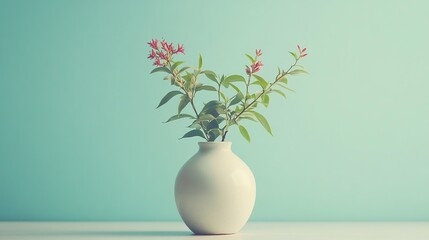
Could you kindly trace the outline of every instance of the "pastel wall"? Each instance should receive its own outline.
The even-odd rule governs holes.
[[[258,197],[251,220],[348,220],[429,221],[429,81],[427,71],[429,51],[428,1],[196,1],[88,1],[84,0],[68,1],[46,0],[36,1],[0,0],[0,220],[180,220],[174,204],[173,187],[175,176],[182,164],[197,150],[197,139],[177,140],[185,131],[186,122],[162,124],[175,111],[177,103],[172,102],[160,109],[155,109],[160,99],[171,87],[158,75],[149,75],[152,65],[146,58],[148,50],[146,42],[152,38],[161,38],[185,44],[186,54],[183,59],[196,65],[199,52],[203,55],[205,67],[226,74],[244,74],[245,52],[252,53],[257,47],[263,50],[264,67],[260,74],[272,78],[278,66],[286,67],[292,61],[287,52],[298,43],[308,48],[309,56],[302,62],[311,74],[290,79],[290,87],[296,90],[286,101],[280,97],[272,99],[272,103],[265,113],[274,131],[274,137],[269,136],[257,123],[249,126],[252,142],[248,144],[234,131],[229,135],[234,150],[253,170],[257,180]]]

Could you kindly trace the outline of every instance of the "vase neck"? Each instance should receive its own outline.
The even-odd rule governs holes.
[[[198,143],[199,147],[199,150],[202,151],[231,151],[232,142],[200,142]]]

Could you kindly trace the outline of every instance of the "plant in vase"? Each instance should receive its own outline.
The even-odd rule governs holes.
[[[246,121],[252,121],[259,122],[265,130],[272,134],[271,128],[266,118],[255,110],[261,106],[268,107],[271,94],[278,94],[286,98],[285,90],[294,91],[287,87],[289,76],[307,73],[302,66],[298,64],[301,59],[307,56],[306,49],[298,46],[298,52],[290,52],[294,61],[286,70],[278,69],[278,73],[272,81],[268,81],[258,74],[263,65],[261,60],[262,51],[257,49],[253,56],[245,54],[251,63],[244,68],[243,75],[220,75],[211,70],[203,69],[203,61],[200,54],[197,67],[183,66],[184,62],[175,60],[176,55],[185,54],[183,46],[154,39],[148,43],[151,48],[148,58],[152,60],[155,67],[151,73],[161,72],[165,74],[164,80],[168,80],[175,90],[168,92],[161,100],[158,107],[162,106],[175,97],[179,95],[178,112],[170,118],[166,122],[189,118],[191,130],[185,133],[182,138],[199,137],[203,138],[207,142],[199,142],[200,149],[180,170],[176,179],[175,190],[176,205],[182,218],[187,226],[196,234],[231,234],[239,231],[247,221],[253,209],[256,192],[256,187],[253,174],[246,164],[231,151],[231,142],[225,142],[228,133],[235,125],[243,137],[250,142],[250,134],[244,125]],[[213,93],[213,100],[198,106],[195,98],[203,93]],[[235,93],[229,96],[227,89],[231,89]],[[206,79],[203,84],[202,78]]]

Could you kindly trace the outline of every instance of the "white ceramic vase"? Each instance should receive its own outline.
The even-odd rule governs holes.
[[[231,142],[199,142],[199,151],[189,160],[185,164],[180,170],[176,179],[175,188],[175,199],[178,210],[185,224],[196,234],[230,234],[237,233],[247,222],[252,212],[254,205],[256,193],[256,186],[254,177],[248,166],[237,156],[231,150]]]

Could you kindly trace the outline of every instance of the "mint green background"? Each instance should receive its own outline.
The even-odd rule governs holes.
[[[152,65],[146,58],[148,49],[146,42],[154,37],[184,43],[187,54],[182,58],[196,65],[198,53],[203,53],[205,67],[225,74],[244,73],[243,66],[248,63],[243,54],[260,47],[264,52],[262,75],[272,79],[278,66],[286,67],[291,61],[287,51],[294,48],[297,43],[309,48],[309,56],[302,62],[312,74],[291,79],[289,85],[298,92],[290,94],[286,101],[279,97],[273,97],[271,107],[265,113],[274,131],[274,137],[269,136],[257,123],[248,125],[253,143],[247,144],[234,129],[229,136],[234,150],[253,170],[257,180],[257,201],[251,220],[385,220],[390,221],[429,220],[429,81],[427,72],[429,49],[429,18],[427,1],[191,1],[47,1],[10,1],[0,0],[0,220],[180,220],[173,199],[174,178],[180,167],[197,149],[197,139],[177,140],[184,132],[187,122],[162,124],[176,110],[176,103],[171,102],[164,108],[154,110],[160,99],[171,87],[161,80],[161,75],[148,75]]]

